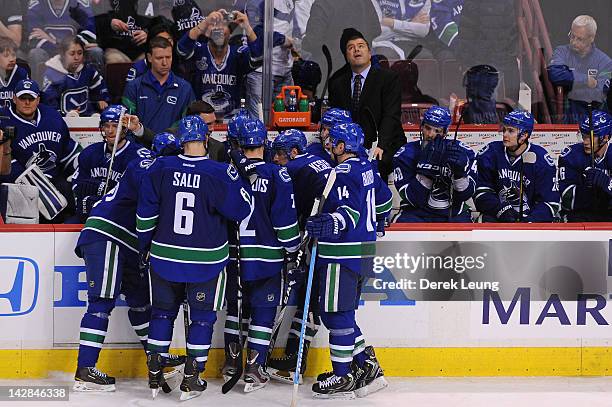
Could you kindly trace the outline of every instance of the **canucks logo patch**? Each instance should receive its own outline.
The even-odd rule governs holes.
[[[230,178],[231,179],[235,181],[236,180],[239,178],[239,174],[235,167],[233,165],[229,165],[227,169],[227,173]]]
[[[545,161],[552,167],[556,166],[555,165],[554,159],[547,153],[544,156]]]
[[[291,178],[288,172],[286,167],[284,167],[279,170],[279,175],[281,179],[285,182],[291,182]]]
[[[208,68],[207,57],[202,57],[200,60],[196,61],[196,66],[198,70],[204,71]]]
[[[32,157],[28,160],[27,165],[28,167],[33,164],[36,164],[43,172],[47,172],[52,170],[56,167],[57,157],[56,153],[51,150],[47,150],[45,144],[41,143],[38,146],[38,152],[35,152]]]

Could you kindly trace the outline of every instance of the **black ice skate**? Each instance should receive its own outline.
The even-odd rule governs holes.
[[[332,399],[355,399],[355,392],[356,382],[352,373],[350,373],[345,376],[339,376],[333,375],[323,381],[312,384],[313,398]]]
[[[162,359],[164,368],[163,370],[164,382],[162,386],[163,393],[169,393],[179,386],[182,379],[185,360],[186,356],[182,355],[168,354],[168,356],[163,356]]]
[[[278,358],[269,358],[268,363],[267,370],[271,378],[287,384],[293,384],[294,378],[294,374],[297,363],[297,351],[289,354],[286,354]],[[306,369],[306,364],[309,347],[309,343],[304,343],[302,360],[299,378],[299,383],[303,384],[303,375]]]
[[[184,364],[185,362],[186,356],[182,355],[177,355],[169,353],[168,356],[164,356],[162,359],[163,363],[163,367],[178,367]]]
[[[207,382],[200,378],[198,369],[196,359],[188,356],[185,363],[184,376],[180,388],[182,392],[180,398],[181,401],[185,401],[200,396],[203,391],[207,389]]]
[[[365,397],[370,394],[382,389],[388,386],[388,383],[384,377],[384,373],[377,360],[372,346],[367,346],[364,351],[368,357],[363,366],[363,372],[358,379],[355,391],[356,397]]]
[[[152,392],[152,397],[155,398],[159,392],[160,388],[164,387],[165,383],[163,372],[163,357],[159,354],[148,354],[147,357],[148,377],[148,381],[149,387]]]
[[[357,383],[363,373],[364,373],[363,369],[360,369],[354,360],[353,360],[350,365],[351,371]],[[324,372],[318,375],[316,381],[319,382],[323,381],[330,377],[334,375],[333,369],[332,371]]]
[[[239,344],[235,342],[231,342],[225,346],[225,362],[222,368],[221,373],[225,382],[229,381],[232,376],[236,375],[239,369],[242,362],[240,353]]]
[[[115,391],[115,378],[107,375],[94,367],[82,367],[77,369],[75,375],[75,382],[73,387],[73,391],[82,392],[96,391],[101,392],[108,392]]]
[[[245,386],[244,388],[244,392],[247,393],[263,388],[267,384],[270,379],[269,374],[263,369],[262,365],[258,364],[256,360],[259,354],[256,350],[248,349],[247,360],[244,377]]]

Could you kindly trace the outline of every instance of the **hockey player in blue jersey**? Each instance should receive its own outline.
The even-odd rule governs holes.
[[[554,161],[545,149],[528,141],[533,130],[534,120],[529,112],[516,110],[506,115],[502,125],[503,140],[489,143],[477,155],[477,186],[474,198],[476,209],[482,213],[484,222],[553,222],[558,216],[560,208],[560,196],[556,179],[556,167]],[[520,176],[523,172],[522,181]],[[521,208],[523,212],[520,217]]]
[[[78,168],[74,175],[72,182],[72,187],[76,203],[77,213],[81,222],[85,221],[92,207],[106,191],[112,190],[121,177],[130,162],[135,159],[148,157],[150,152],[136,143],[126,138],[127,128],[123,128],[121,134],[117,135],[118,125],[123,109],[122,105],[111,105],[103,111],[100,117],[100,129],[104,141],[90,145],[79,154],[78,161]],[[113,151],[115,137],[119,137],[110,177],[108,177],[108,169]],[[108,179],[109,185],[105,185]]]
[[[26,70],[16,64],[17,59],[16,55],[17,47],[11,39],[4,37],[0,37],[0,107],[9,107],[13,100],[14,90],[17,82],[24,79],[28,79],[28,74]]]
[[[458,35],[461,15],[463,8],[464,0],[437,0],[432,2],[430,11],[431,29],[438,39],[447,47],[452,48],[453,42]]]
[[[110,96],[104,79],[93,64],[84,64],[85,46],[78,37],[68,36],[59,45],[59,54],[45,62],[46,69],[43,76],[42,95],[42,102],[58,110],[64,116],[70,112],[83,116],[89,116],[106,108],[110,100]]]
[[[375,177],[371,163],[358,157],[361,146],[360,141],[364,139],[363,132],[358,124],[335,125],[330,132],[330,136],[335,160],[339,163],[335,170],[337,177],[320,215],[309,217],[306,224],[306,230],[310,235],[319,239],[316,269],[318,276],[321,319],[329,331],[330,350],[333,372],[320,374],[312,388],[314,398],[353,398],[357,395],[363,396],[387,386],[372,346],[365,347],[365,341],[355,318],[355,312],[359,302],[362,283],[372,274],[372,260],[375,253],[376,230]]]
[[[75,250],[77,256],[83,258],[86,266],[88,297],[87,310],[81,321],[78,360],[74,387],[74,391],[115,391],[115,378],[99,371],[96,365],[107,331],[111,312],[120,293],[124,294],[129,307],[128,318],[142,344],[146,348],[151,311],[147,271],[139,269],[138,248],[136,233],[136,209],[138,193],[142,179],[147,168],[151,163],[152,157],[141,152],[140,157],[130,162],[119,184],[106,195],[95,205],[80,234]],[[174,154],[178,149],[174,136],[163,132],[154,139],[154,154],[158,156]],[[171,355],[163,362],[167,366],[176,366],[185,360]]]
[[[329,131],[335,124],[350,123],[353,121],[352,120],[350,112],[339,108],[329,108],[323,115],[320,122],[321,127],[320,130],[318,140],[308,145],[306,151],[310,154],[323,158],[331,165],[335,165],[331,156],[331,147],[329,144]]]
[[[224,22],[223,14],[218,11],[213,11],[195,27],[190,30],[179,40],[177,48],[178,54],[195,65],[196,70],[194,84],[194,90],[197,98],[208,102],[215,107],[217,117],[221,119],[239,108],[241,90],[247,73],[261,64],[263,52],[262,39],[258,39],[250,25],[247,16],[239,11],[234,12],[236,17],[233,23]],[[246,32],[247,46],[228,45],[231,29],[236,23]],[[196,41],[200,35],[204,35],[207,41],[203,42]]]
[[[306,152],[307,139],[302,131],[295,129],[290,129],[282,132],[277,136],[272,145],[275,163],[286,167],[294,185],[294,195],[298,219],[301,231],[305,230],[306,219],[311,213],[315,198],[322,193],[329,173],[332,167],[326,160]],[[285,349],[285,354],[277,358],[270,358],[268,362],[268,371],[274,379],[287,383],[292,383],[295,369],[297,364],[298,340],[302,324],[301,320],[302,312],[301,307],[304,303],[305,293],[305,288],[302,283],[297,289],[296,301],[298,306],[293,317]],[[319,311],[316,306],[318,298],[316,287],[312,290],[311,301],[311,311],[307,325],[301,369],[300,374],[305,373],[308,350],[311,342],[317,332],[320,325]]]
[[[593,146],[591,146],[591,129],[589,115],[581,121],[579,128],[583,142],[572,145],[564,149],[559,158],[559,186],[563,216],[569,222],[607,222],[612,221],[612,191],[610,187],[610,175],[612,171],[612,153],[609,148],[609,141],[612,134],[612,116],[606,112],[594,110],[592,114],[593,118]]]
[[[433,106],[425,112],[421,125],[421,139],[406,144],[395,155],[393,160],[394,172],[394,182],[401,199],[401,210],[395,222],[471,222],[470,212],[465,207],[465,202],[471,198],[475,189],[475,181],[473,173],[474,154],[470,148],[458,141],[446,139],[451,119],[449,110],[443,107]]]
[[[283,281],[281,273],[284,262],[289,264],[294,263],[300,241],[300,237],[291,178],[286,168],[263,161],[267,130],[260,120],[249,120],[244,125],[239,135],[239,142],[245,158],[236,163],[243,178],[250,183],[252,197],[250,214],[240,223],[240,278],[242,283],[243,305],[250,309],[250,323],[248,331],[246,367],[244,371],[245,392],[250,392],[265,386],[269,380],[269,374],[262,368],[265,364],[277,307],[282,297]],[[239,340],[238,335],[228,333],[226,329],[225,340],[226,363],[222,371],[224,376],[233,376],[242,360],[239,356]],[[227,302],[228,306],[228,316],[234,316],[233,326],[237,328],[236,290],[232,290],[228,282]]]
[[[152,299],[152,312],[148,340],[148,350],[149,386],[155,396],[164,382],[161,370],[163,355],[168,353],[173,331],[173,323],[177,315],[179,307],[186,297],[190,310],[190,324],[187,337],[187,357],[181,389],[183,400],[198,396],[206,389],[207,384],[200,376],[208,357],[217,311],[222,308],[226,282],[225,268],[229,257],[229,250],[227,228],[228,222],[240,222],[250,214],[252,198],[235,168],[227,164],[215,162],[206,157],[206,142],[207,126],[199,116],[187,116],[179,121],[178,135],[185,154],[156,159],[149,168],[140,188],[137,213],[137,227],[139,246],[141,253],[150,253],[150,272]]]

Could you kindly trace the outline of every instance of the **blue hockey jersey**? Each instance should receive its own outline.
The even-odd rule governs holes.
[[[328,162],[331,166],[335,166],[335,163],[332,158],[330,154],[324,147],[322,143],[318,142],[313,142],[307,146],[306,151],[307,153],[321,158]]]
[[[363,275],[368,275],[372,272],[371,262],[375,253],[376,229],[376,205],[375,174],[370,162],[359,158],[351,158],[335,167],[337,177],[323,208],[323,213],[335,213],[340,215],[342,226],[341,234],[337,239],[319,238],[317,268],[323,268],[332,263],[338,263],[356,273]]]
[[[205,157],[178,156],[160,157],[153,162],[142,183],[138,199],[137,220],[137,228],[140,251],[150,250],[151,268],[164,279],[177,282],[204,282],[217,277],[227,263],[229,257],[228,234],[228,221],[240,222],[250,214],[252,198],[234,166],[213,161]]]
[[[221,64],[217,65],[212,55],[207,42],[199,42],[190,39],[187,33],[178,41],[177,50],[178,54],[195,64],[196,69],[193,86],[196,97],[209,103],[214,107],[217,115],[223,117],[232,113],[240,107],[240,97],[246,74],[261,64],[263,52],[260,39],[245,46],[229,46]]]
[[[511,164],[502,141],[494,141],[485,146],[478,154],[477,161],[478,174],[476,192],[474,196],[474,201],[477,209],[484,214],[496,218],[497,214],[504,206],[511,205],[518,213],[520,209],[520,170],[522,158],[520,156]],[[524,164],[523,184],[524,183],[523,210],[526,222],[552,222],[558,215],[560,208],[560,196],[556,179],[556,167],[553,159],[543,147],[530,143],[525,151],[536,153],[536,162],[532,164]]]
[[[138,253],[138,241],[136,233],[136,213],[138,193],[144,175],[152,161],[149,157],[136,160],[132,160],[127,167],[120,182],[94,205],[80,234],[75,250],[77,256],[82,257],[79,247],[101,240],[111,240],[134,253]]]
[[[98,142],[87,147],[79,154],[78,161],[78,167],[73,177],[72,184],[73,192],[78,205],[85,197],[93,195],[97,189],[96,185],[99,185],[106,181],[112,152],[107,149],[106,142]],[[107,191],[113,189],[121,178],[129,163],[135,159],[149,159],[152,153],[147,149],[134,142],[127,141],[121,148],[116,151],[108,186]]]
[[[315,198],[321,195],[325,186],[328,174],[331,170],[330,164],[326,161],[316,156],[305,153],[297,156],[292,160],[287,163],[287,170],[293,182],[296,208],[300,227],[300,230],[304,230],[306,219],[311,213]]]
[[[431,28],[441,42],[450,47],[457,36],[459,31],[459,25],[464,2],[466,0],[434,0],[432,3],[430,13]]]
[[[16,85],[20,80],[29,79],[27,71],[23,68],[16,65],[5,80],[0,77],[0,108],[4,107],[8,108],[13,100],[14,90]]]
[[[300,237],[294,200],[292,181],[286,168],[282,168],[275,164],[260,161],[256,164],[257,179],[251,186],[252,200],[250,206],[250,214],[240,223],[240,241],[241,277],[248,281],[269,277],[281,271],[286,250],[292,252],[296,251],[300,243]]]
[[[590,154],[586,154],[582,143],[577,143],[565,148],[559,158],[559,188],[561,195],[562,210],[570,222],[576,215],[583,221],[591,221],[612,220],[612,214],[610,210],[612,203],[611,197],[604,193],[592,188],[587,188],[584,175],[585,169],[592,166]],[[602,170],[608,175],[612,175],[612,153],[607,145],[606,152],[601,158],[595,158],[594,167]]]
[[[426,1],[424,0],[378,0],[378,2],[384,17],[391,18],[397,20],[409,21],[417,15],[425,5]]]
[[[17,176],[32,163],[36,163],[46,175],[52,178],[58,177],[61,173],[66,177],[71,176],[76,168],[76,160],[81,148],[70,136],[69,130],[64,120],[56,110],[40,103],[32,121],[26,120],[14,112],[14,106],[0,110],[0,116],[7,116],[8,120],[2,122],[3,126],[14,126],[16,130],[16,137],[11,144],[13,161],[17,163],[12,170],[12,177]]]
[[[70,73],[63,67],[59,54],[45,62],[46,68],[43,78],[41,101],[46,104],[58,110],[63,115],[72,110],[78,111],[80,116],[90,116],[98,111],[95,102],[101,101],[110,102],[110,96],[103,77],[98,72],[94,66],[90,64],[84,65],[78,72]]]
[[[453,179],[449,166],[444,166],[444,174],[434,180],[431,186],[427,185],[421,178],[417,177],[417,166],[421,149],[421,141],[417,140],[406,144],[395,155],[393,159],[394,174],[394,183],[400,196],[402,210],[424,219],[433,218],[448,219],[451,202],[450,189],[453,188],[452,205],[452,216],[456,217],[464,212],[464,203],[471,198],[475,190],[474,160],[475,154],[469,147],[460,142],[468,156],[469,162],[467,176],[461,179]],[[444,140],[449,144],[452,140]]]

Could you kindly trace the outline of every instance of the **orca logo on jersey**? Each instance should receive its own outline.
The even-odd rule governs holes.
[[[27,162],[26,167],[30,167],[32,164],[36,164],[43,172],[46,172],[55,169],[56,165],[57,157],[56,153],[51,150],[48,150],[43,142],[38,145],[38,152],[35,152],[32,156]]]
[[[200,60],[196,61],[196,66],[198,70],[204,71],[208,68],[207,57],[202,57]]]
[[[196,295],[196,301],[202,302],[205,301],[206,295],[204,292],[197,292]]]
[[[75,110],[79,112],[83,112],[87,110],[87,105],[89,101],[89,91],[87,87],[80,87],[82,88],[73,89],[66,91],[62,94],[60,108],[63,114],[66,114],[68,111]]]
[[[556,166],[555,165],[554,159],[547,153],[546,153],[544,157],[545,161],[552,167]]]
[[[267,297],[267,301],[269,302],[273,302],[275,297],[275,295],[273,294],[268,294]]]
[[[229,165],[227,169],[227,173],[231,180],[232,179],[234,181],[238,180],[239,176],[239,174],[237,170],[233,165]]]
[[[291,178],[288,172],[286,167],[282,167],[279,171],[279,175],[282,181],[283,180],[285,182],[291,182]]]

